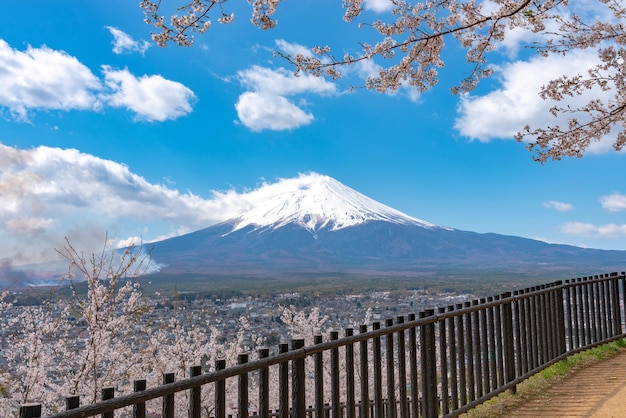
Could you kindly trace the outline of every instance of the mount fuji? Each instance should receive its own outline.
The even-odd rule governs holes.
[[[323,230],[336,231],[369,222],[378,221],[404,225],[414,225],[433,229],[436,225],[414,218],[365,196],[330,177],[317,174],[311,174],[293,180],[293,187],[280,194],[271,196],[265,201],[241,215],[234,220],[233,232],[249,227],[259,230],[276,230],[284,226],[291,224],[297,225],[311,232],[315,236],[316,231]]]
[[[609,251],[554,244],[520,237],[465,231],[437,225],[412,217],[372,199],[328,176],[311,174],[292,180],[286,190],[271,194],[263,201],[237,217],[192,233],[153,243],[152,256],[155,261],[165,266],[160,273],[169,275],[192,274],[196,276],[227,275],[248,275],[268,277],[302,274],[369,274],[402,275],[421,273],[435,275],[447,272],[474,272],[540,274],[544,273],[574,275],[589,271],[593,272],[620,270],[626,265],[626,251]]]

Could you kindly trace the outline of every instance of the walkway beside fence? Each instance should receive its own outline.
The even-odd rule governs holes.
[[[514,410],[505,412],[507,417],[592,417],[599,418],[622,417],[626,416],[626,349],[619,354],[606,360],[600,361],[589,366],[584,366],[574,371],[542,393],[530,399]]]

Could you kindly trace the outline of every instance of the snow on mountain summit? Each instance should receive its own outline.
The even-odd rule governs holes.
[[[265,200],[235,219],[233,232],[251,225],[256,229],[275,229],[293,223],[297,224],[313,232],[323,228],[337,230],[356,225],[369,221],[383,221],[400,224],[415,225],[427,228],[432,228],[437,226],[422,220],[414,218],[370,198],[328,176],[312,173],[289,179],[282,180],[271,187],[275,187]]]

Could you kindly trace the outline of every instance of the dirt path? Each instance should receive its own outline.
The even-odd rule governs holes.
[[[507,417],[530,417],[534,418],[549,417],[567,417],[622,418],[626,417],[626,349],[619,354],[611,358],[576,370],[557,383],[553,385],[543,393],[530,399],[514,410],[508,412]]]

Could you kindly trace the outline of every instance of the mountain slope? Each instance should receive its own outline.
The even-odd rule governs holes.
[[[273,194],[252,209],[230,220],[190,234],[155,243],[152,255],[157,262],[165,264],[164,273],[192,273],[202,275],[252,274],[265,276],[307,273],[404,274],[420,272],[465,271],[487,271],[540,273],[560,271],[575,274],[585,271],[622,269],[626,262],[626,252],[586,249],[563,245],[556,245],[524,238],[494,234],[481,234],[439,226],[410,216],[373,200],[327,176],[313,174],[296,178],[284,192]]]
[[[233,221],[234,225],[233,232],[252,225],[256,229],[276,229],[289,224],[295,224],[313,232],[320,229],[328,228],[333,231],[353,226],[370,221],[383,221],[397,224],[412,225],[417,225],[428,228],[436,226],[425,221],[411,217],[399,211],[378,202],[344,185],[331,177],[315,174],[304,176],[290,180],[292,188],[281,194],[271,196],[249,211],[241,215]]]
[[[626,253],[619,251],[606,251],[551,244],[517,237],[441,229],[426,229],[418,226],[392,224],[380,221],[371,221],[335,232],[326,228],[313,235],[301,226],[287,225],[271,232],[256,230],[251,226],[229,233],[234,224],[225,223],[181,237],[155,244],[153,255],[157,261],[167,265],[164,271],[171,272],[236,274],[244,272],[258,274],[322,272],[361,273],[369,272],[390,273],[395,272],[445,270],[500,270],[504,273],[523,270],[527,272],[560,270],[573,272],[621,269],[626,263]]]

